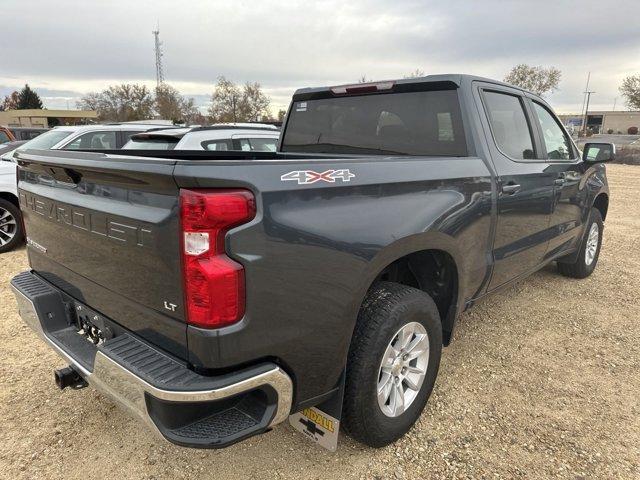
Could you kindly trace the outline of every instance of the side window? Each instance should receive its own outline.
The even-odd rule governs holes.
[[[536,102],[533,103],[540,124],[547,153],[548,158],[554,160],[568,160],[573,157],[571,145],[570,141],[554,116],[549,112],[547,108]]]
[[[522,102],[519,96],[489,91],[484,91],[484,97],[491,129],[497,145],[502,152],[513,159],[534,159],[535,155],[532,136]]]
[[[0,131],[0,144],[9,142],[10,140],[9,136],[4,132],[2,131]]]
[[[65,146],[62,149],[69,150],[110,150],[117,149],[116,144],[116,131],[111,131],[109,132],[90,132],[80,136]]]
[[[239,139],[238,141],[240,146],[240,150],[245,151],[252,151],[250,141],[247,139]]]
[[[232,141],[229,139],[224,139],[220,140],[215,140],[202,142],[201,145],[205,150],[212,151],[228,151],[233,149]]]
[[[275,152],[277,145],[277,139],[273,138],[250,138],[249,140],[251,147],[251,151],[271,152]]]

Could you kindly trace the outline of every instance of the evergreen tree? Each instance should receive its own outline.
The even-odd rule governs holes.
[[[25,84],[25,86],[19,93],[18,104],[17,109],[43,109],[43,105],[41,100],[39,96],[35,91],[30,88],[28,84]]]

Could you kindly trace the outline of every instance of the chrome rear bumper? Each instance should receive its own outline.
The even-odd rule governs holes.
[[[223,401],[259,389],[271,389],[277,396],[271,408],[264,413],[270,417],[257,422],[255,434],[264,431],[269,427],[286,420],[290,412],[293,392],[292,382],[288,374],[275,364],[268,368],[262,367],[261,373],[213,388],[187,389],[166,389],[150,383],[109,356],[109,351],[97,347],[92,369],[88,368],[75,358],[72,352],[62,346],[52,338],[43,326],[47,320],[41,309],[37,308],[32,297],[33,288],[24,287],[25,281],[18,282],[15,277],[12,281],[11,286],[17,300],[20,316],[32,329],[91,385],[107,395],[165,439],[188,446],[209,447],[215,448],[227,445],[223,443],[214,445],[190,445],[189,442],[174,441],[173,435],[167,435],[167,429],[157,424],[149,410],[151,404],[150,399],[161,402],[171,402],[172,408],[179,409],[181,405]],[[55,293],[54,287],[30,272],[24,272],[34,277],[27,279],[30,283],[40,282],[43,288],[49,288]],[[185,368],[185,375],[200,377],[189,383],[196,385],[206,382],[209,377],[202,377]],[[235,438],[232,443],[239,440]]]

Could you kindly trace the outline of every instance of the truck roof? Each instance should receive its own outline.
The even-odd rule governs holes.
[[[361,86],[379,84],[392,83],[395,85],[405,85],[429,83],[439,83],[445,86],[448,84],[449,88],[459,88],[465,83],[475,81],[480,81],[493,84],[512,87],[522,91],[527,91],[519,87],[497,80],[469,74],[437,74],[420,77],[396,79],[392,79],[368,82],[361,84],[347,84],[319,87],[308,87],[297,89],[294,94],[293,100],[299,100],[303,97],[307,98],[312,95],[326,93],[338,87],[349,86]]]

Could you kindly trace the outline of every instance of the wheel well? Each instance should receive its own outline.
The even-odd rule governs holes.
[[[443,338],[445,345],[449,343],[457,308],[458,282],[458,272],[454,259],[447,252],[440,250],[421,250],[407,255],[395,261],[389,265],[377,276],[375,281],[390,281],[413,287],[421,290],[430,295],[436,304],[441,318],[443,330]]]
[[[593,207],[599,210],[601,214],[603,222],[605,220],[608,211],[609,199],[607,194],[601,193],[595,198],[594,202]]]
[[[10,193],[6,192],[0,192],[0,198],[8,201],[15,205],[18,209],[19,207],[19,202],[18,198],[14,195]]]

